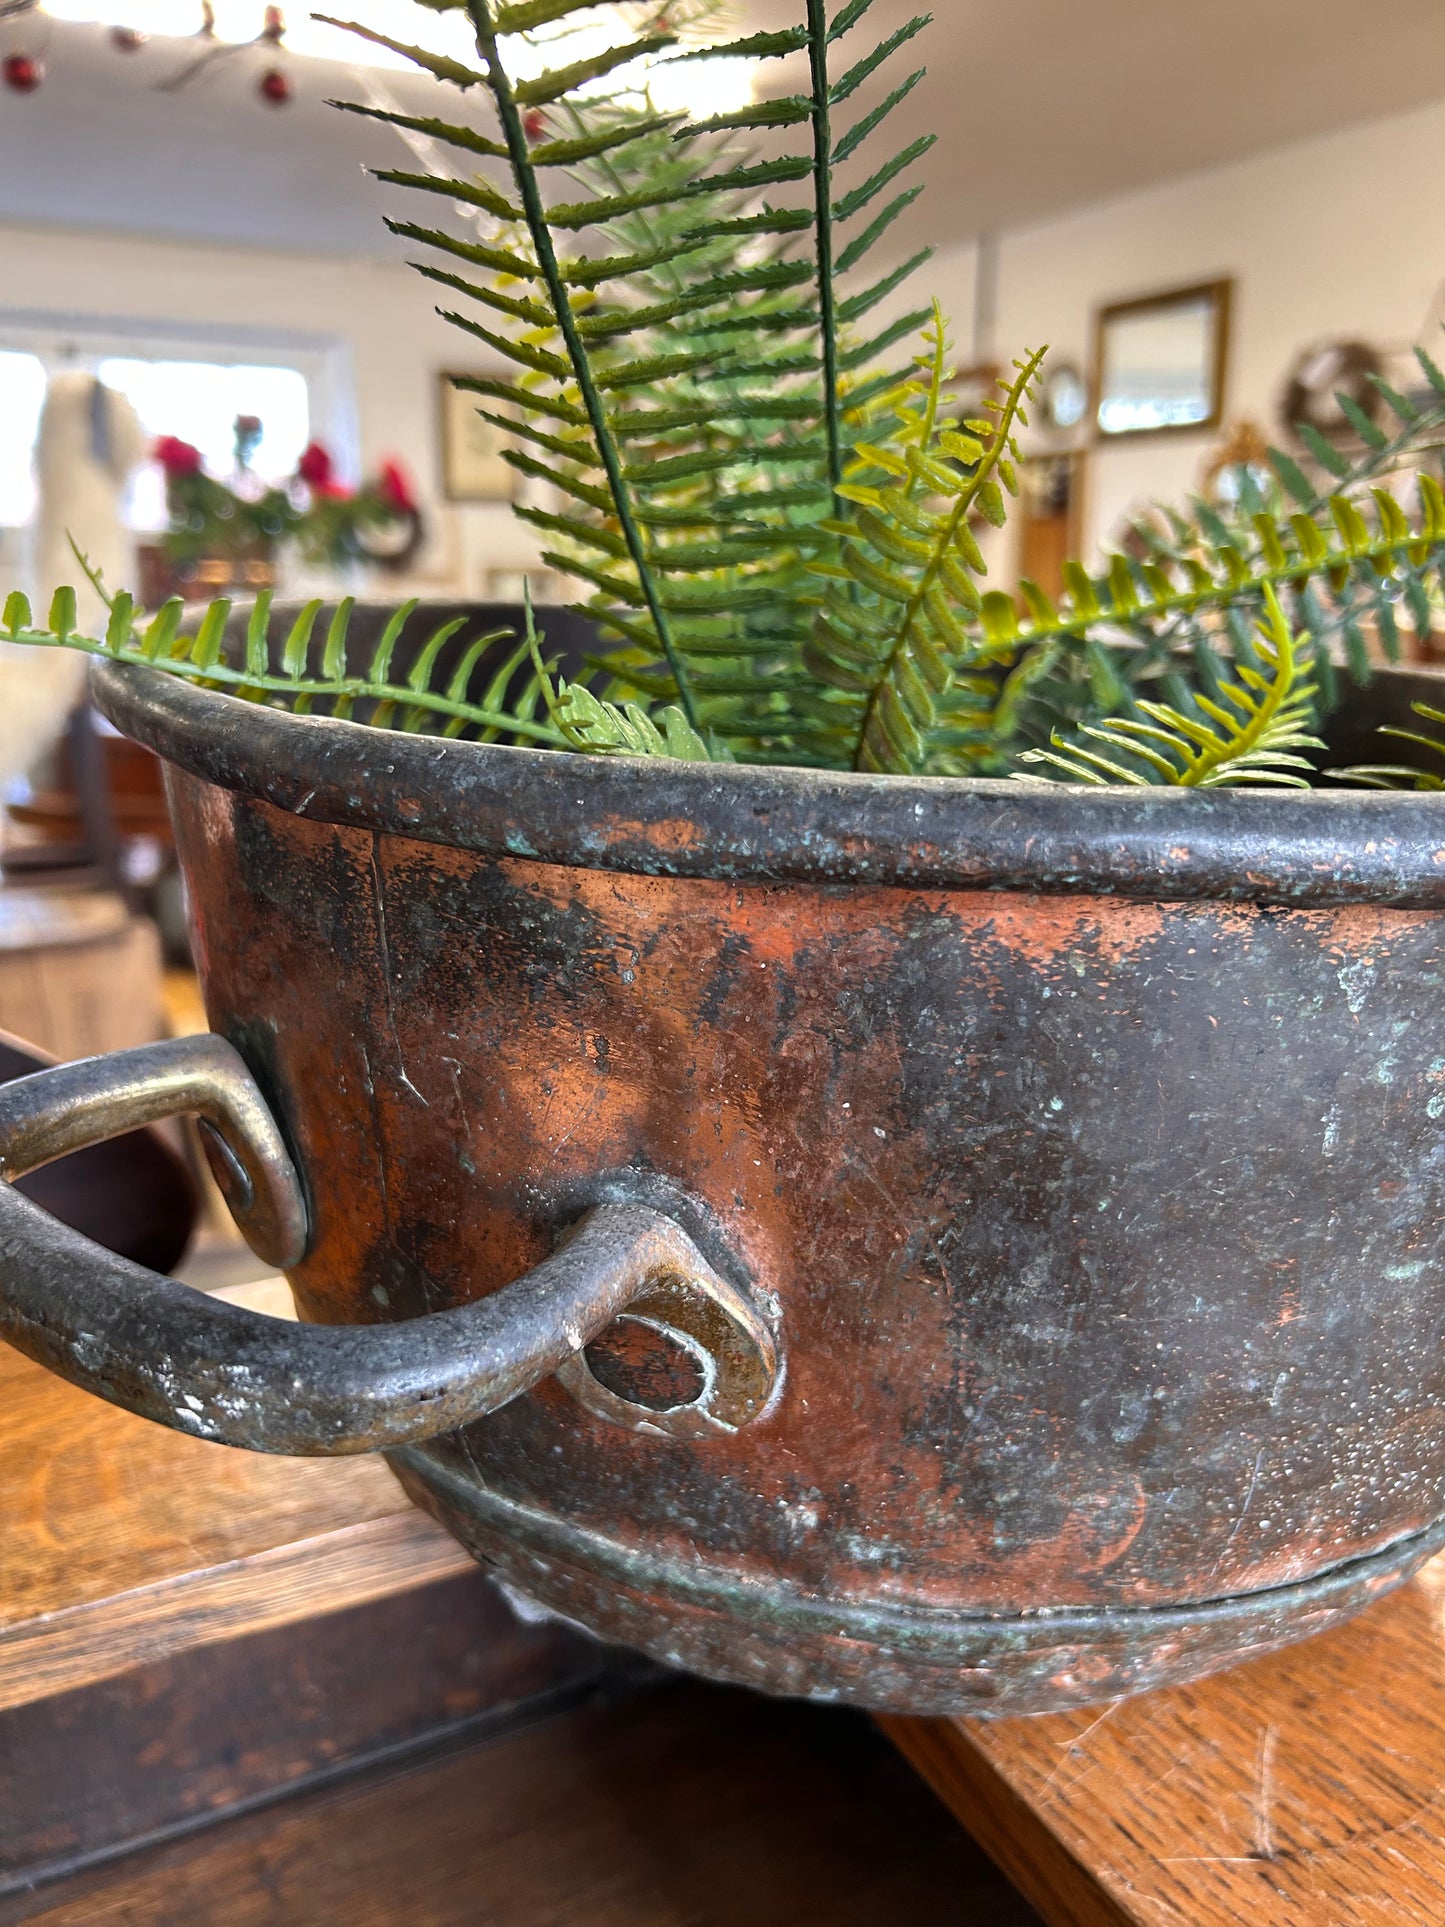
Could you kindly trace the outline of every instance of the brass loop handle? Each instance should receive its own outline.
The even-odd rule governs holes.
[[[316,1326],[269,1318],[198,1292],[114,1256],[59,1223],[6,1182],[0,1184],[0,1335],[39,1363],[115,1404],[195,1436],[258,1451],[307,1456],[352,1454],[426,1441],[482,1419],[555,1372],[593,1415],[655,1436],[704,1437],[733,1431],[762,1414],[780,1380],[772,1331],[743,1293],[719,1275],[675,1219],[644,1206],[604,1205],[590,1212],[552,1256],[492,1296],[417,1319],[383,1326]],[[224,1040],[208,1035],[57,1067],[0,1088],[0,1177],[11,1180],[65,1153],[182,1111],[196,1114],[213,1133],[219,1173],[253,1248],[269,1263],[295,1264],[306,1248],[306,1215],[299,1180],[274,1121],[239,1055]],[[704,1369],[697,1400],[663,1413],[619,1397],[595,1380],[582,1355],[585,1347],[624,1313],[656,1325],[692,1350]]]
[[[307,1243],[306,1209],[297,1173],[267,1105],[239,1053],[222,1037],[204,1033],[56,1066],[0,1086],[0,1178],[14,1180],[73,1151],[179,1115],[198,1117],[209,1163],[238,1226],[261,1261],[282,1270],[301,1262]]]

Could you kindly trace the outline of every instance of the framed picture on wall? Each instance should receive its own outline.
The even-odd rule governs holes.
[[[465,376],[450,370],[439,375],[440,442],[443,495],[451,503],[510,503],[514,497],[517,473],[503,458],[509,441],[504,431],[477,412],[483,406],[502,413],[500,405],[454,385]]]
[[[1223,417],[1229,356],[1233,282],[1225,279],[1113,304],[1100,310],[1096,322],[1093,395],[1096,431],[1103,441],[1146,435],[1206,432],[1218,427]]]

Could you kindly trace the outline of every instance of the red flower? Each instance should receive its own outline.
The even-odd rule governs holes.
[[[182,439],[167,435],[159,438],[152,448],[152,458],[162,466],[168,479],[197,475],[203,468],[203,458],[199,449]]]
[[[401,515],[411,515],[416,513],[417,505],[409,477],[400,463],[393,459],[389,459],[382,464],[377,484],[377,492],[383,503]]]
[[[318,442],[312,442],[304,450],[298,463],[296,472],[299,479],[318,493],[329,493],[334,485],[334,461],[328,450]]]
[[[323,444],[312,442],[303,452],[296,469],[297,478],[309,488],[314,500],[342,501],[351,499],[353,491],[336,479],[333,458]]]

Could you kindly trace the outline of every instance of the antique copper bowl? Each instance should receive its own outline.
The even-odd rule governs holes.
[[[1354,792],[1100,792],[579,758],[376,732],[247,706],[154,672],[103,664],[95,693],[116,725],[163,756],[214,1039],[43,1074],[0,1093],[0,1142],[10,1175],[84,1138],[184,1107],[209,1118],[217,1165],[260,1249],[288,1269],[305,1325],[260,1320],[102,1256],[5,1186],[0,1330],[67,1376],[170,1424],[261,1450],[390,1450],[406,1489],[516,1588],[601,1634],[717,1678],[913,1713],[1039,1711],[1185,1679],[1332,1624],[1403,1579],[1445,1540],[1445,1302],[1435,1267],[1445,1186],[1445,800]],[[1412,680],[1393,677],[1374,700],[1403,709]]]

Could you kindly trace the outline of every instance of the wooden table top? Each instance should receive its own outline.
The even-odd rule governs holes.
[[[891,1720],[886,1730],[1053,1927],[1348,1927],[1439,1927],[1445,1920],[1445,1561],[1442,1556],[1405,1588],[1332,1633],[1200,1683],[1065,1715],[996,1722]]]
[[[434,1522],[414,1510],[379,1458],[309,1461],[264,1457],[193,1439],[119,1411],[50,1375],[0,1343],[0,1711],[92,1682],[170,1652],[251,1631],[405,1592],[450,1572],[472,1571],[468,1557]],[[271,1280],[218,1293],[276,1317],[291,1314],[285,1282]]]

